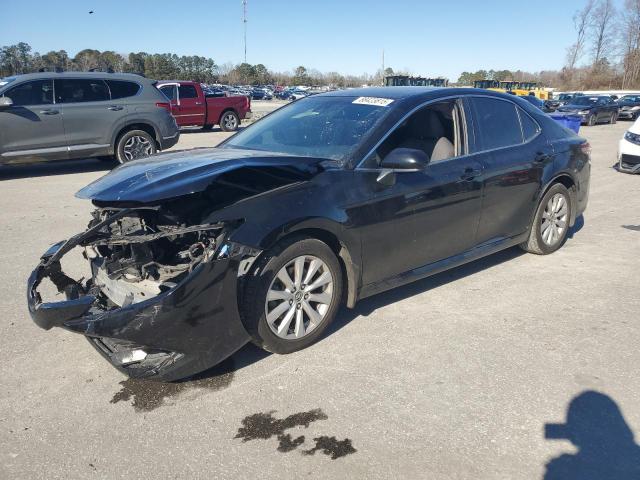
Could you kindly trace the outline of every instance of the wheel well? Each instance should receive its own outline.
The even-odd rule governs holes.
[[[230,107],[227,108],[221,112],[220,117],[219,115],[218,124],[219,124],[224,114],[230,111],[234,113],[239,117],[238,113],[234,108]]]
[[[542,199],[548,190],[554,185],[559,183],[565,186],[569,192],[571,197],[571,213],[570,226],[573,226],[576,216],[575,207],[577,200],[577,192],[576,183],[570,175],[566,174],[561,174],[550,182],[547,187],[542,193],[540,197]]]
[[[132,130],[140,130],[144,131],[153,137],[156,143],[156,148],[160,150],[160,146],[158,136],[155,130],[151,125],[143,123],[137,123],[135,124],[131,124],[124,127],[119,131],[116,137],[114,144],[114,151],[115,153],[119,139],[126,133]]]
[[[294,231],[278,239],[278,243],[295,236],[302,236],[308,238],[314,238],[323,242],[329,246],[336,256],[341,266],[343,272],[344,282],[344,287],[343,298],[345,298],[347,307],[351,308],[355,307],[357,290],[357,275],[354,269],[351,254],[343,243],[332,233],[326,230],[310,228]]]

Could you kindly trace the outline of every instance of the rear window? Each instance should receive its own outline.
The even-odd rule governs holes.
[[[100,79],[55,79],[56,103],[81,103],[102,101],[106,101],[110,99],[109,91],[105,82]]]
[[[493,98],[473,97],[473,102],[477,121],[483,146],[483,150],[488,150],[518,145],[523,143],[523,137],[516,105],[508,101]]]
[[[134,96],[138,93],[140,89],[140,85],[134,82],[118,80],[105,80],[108,86],[111,94],[111,99],[118,99],[130,97]]]
[[[179,88],[179,95],[180,99],[194,98],[198,97],[196,88],[192,85],[180,85]]]
[[[165,85],[159,87],[159,90],[166,96],[168,100],[176,100],[176,90],[175,85]]]

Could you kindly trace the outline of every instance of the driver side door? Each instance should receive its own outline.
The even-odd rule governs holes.
[[[59,160],[68,158],[68,151],[63,122],[63,110],[61,105],[54,104],[53,80],[49,79],[40,79],[21,83],[14,86],[2,95],[9,98],[14,102],[12,106],[0,110],[0,163],[32,162],[46,160]]]
[[[463,102],[459,99],[428,105],[416,112],[397,127],[377,149],[375,163],[355,170],[354,178],[358,187],[366,191],[370,201],[359,207],[360,214],[363,263],[362,281],[364,290],[377,291],[403,283],[403,277],[412,280],[429,271],[432,264],[462,253],[473,248],[480,215],[483,183],[483,164],[478,155],[469,155],[467,133],[472,128],[466,119]],[[383,159],[391,150],[398,147],[405,148],[422,147],[430,159],[429,163],[418,171],[404,171],[384,172]],[[448,158],[435,158],[433,146],[443,135],[454,144],[454,150]],[[392,182],[380,180],[383,174],[393,176]],[[450,119],[442,117],[449,109],[452,113]],[[438,120],[448,125],[438,127]]]

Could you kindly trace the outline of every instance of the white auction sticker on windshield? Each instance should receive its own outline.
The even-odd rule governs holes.
[[[355,100],[351,103],[356,104],[378,106],[386,107],[391,104],[395,100],[385,98],[373,97],[360,97]]]

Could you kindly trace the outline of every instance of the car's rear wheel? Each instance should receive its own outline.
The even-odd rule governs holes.
[[[150,134],[142,130],[132,130],[123,134],[119,139],[116,146],[116,158],[120,163],[124,163],[141,158],[144,158],[154,154],[157,152],[157,147],[155,141]]]
[[[230,132],[235,131],[238,129],[240,122],[238,115],[234,111],[229,111],[222,114],[220,121],[220,128],[225,132]]]
[[[291,239],[279,245],[259,259],[244,289],[242,307],[242,315],[243,321],[253,340],[257,345],[271,352],[285,354],[300,350],[316,342],[335,317],[340,305],[342,290],[342,271],[338,260],[333,252],[325,243],[316,239],[299,237]]]
[[[528,252],[543,255],[553,253],[561,247],[567,238],[572,209],[570,191],[563,185],[558,183],[553,185],[543,197],[539,205],[531,227],[528,240],[519,246]]]

